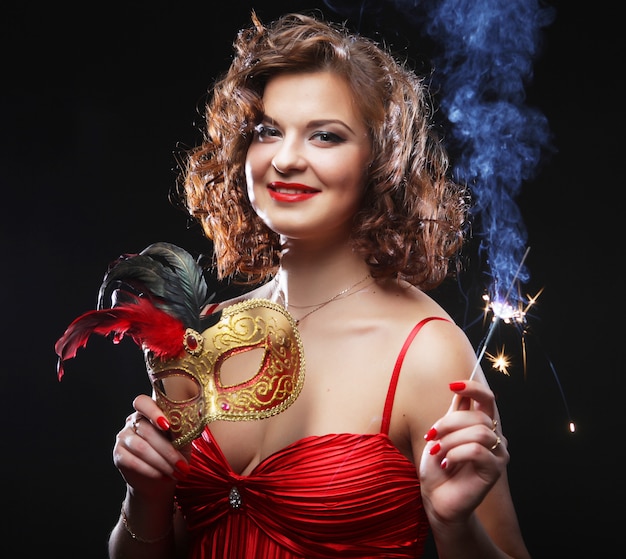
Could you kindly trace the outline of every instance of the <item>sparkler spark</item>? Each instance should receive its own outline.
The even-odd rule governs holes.
[[[483,341],[473,370],[470,376],[470,380],[473,378],[485,354],[490,359],[493,368],[509,377],[508,369],[510,365],[510,360],[505,353],[504,346],[494,354],[487,353],[487,347],[499,322],[517,326],[521,332],[521,339],[524,367],[524,374],[526,374],[526,344],[525,339],[527,316],[529,310],[537,301],[544,289],[543,287],[533,296],[527,295],[525,303],[523,297],[518,296],[516,306],[509,303],[509,297],[513,284],[504,298],[491,301],[488,294],[482,295],[485,302],[484,312],[486,317],[490,312],[492,316],[491,324]],[[563,403],[569,420],[568,427],[571,433],[576,432],[576,426],[570,415],[566,399],[556,371],[552,362],[547,360],[560,392]],[[521,269],[530,249],[528,247],[517,270]],[[517,282],[517,272],[513,281]]]
[[[495,356],[487,352],[486,355],[491,360],[493,368],[510,377],[508,370],[510,363],[509,358],[505,355],[504,346]]]
[[[475,365],[469,378],[473,379],[479,367],[486,350],[487,346],[500,319],[506,322],[510,322],[512,316],[516,316],[516,312],[512,312],[513,307],[508,302],[510,293],[515,285],[519,274],[529,253],[530,247],[528,247],[523,256],[513,277],[512,283],[503,299],[497,301],[498,305],[490,304],[487,306],[492,310],[493,314],[492,324],[489,329],[480,351]],[[496,310],[503,314],[506,310],[506,314],[500,315]]]

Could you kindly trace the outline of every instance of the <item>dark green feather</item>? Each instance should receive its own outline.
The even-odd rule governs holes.
[[[186,326],[201,331],[200,311],[211,300],[207,295],[208,289],[202,269],[190,253],[172,243],[158,242],[149,246],[138,254],[121,256],[110,265],[105,275],[98,294],[98,308],[105,308],[112,305],[113,297],[119,296],[119,292],[129,291],[137,295],[150,297],[155,305],[177,318]]]

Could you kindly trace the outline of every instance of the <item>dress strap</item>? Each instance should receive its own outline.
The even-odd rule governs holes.
[[[219,305],[219,303],[213,303],[210,305],[205,309],[203,314],[206,316],[210,316]]]
[[[443,317],[431,316],[423,319],[415,325],[409,334],[399,354],[394,367],[387,395],[383,412],[383,416],[381,424],[381,433],[388,435],[389,431],[391,415],[396,390],[400,372],[405,356],[413,340],[423,325],[433,320],[449,320]]]

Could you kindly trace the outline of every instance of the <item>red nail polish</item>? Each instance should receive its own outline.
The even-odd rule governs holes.
[[[167,431],[170,429],[170,424],[166,417],[162,416],[159,416],[156,421],[158,425],[162,430]]]
[[[175,466],[176,470],[177,470],[185,476],[189,473],[190,469],[190,467],[188,463],[183,460],[180,460],[176,462]]]
[[[429,451],[430,455],[436,455],[441,449],[440,443],[435,443],[430,449]]]
[[[465,389],[466,387],[466,383],[464,382],[453,382],[449,384],[449,386],[450,390],[455,391],[461,391]]]
[[[427,442],[433,440],[437,437],[437,431],[433,426],[424,436],[424,438]]]
[[[444,470],[447,468],[448,464],[447,458],[445,458],[441,461],[440,465],[441,469],[445,469]]]

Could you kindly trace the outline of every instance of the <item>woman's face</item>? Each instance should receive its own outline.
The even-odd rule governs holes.
[[[358,208],[364,189],[367,168],[371,157],[371,143],[367,129],[344,79],[330,72],[281,75],[273,78],[267,83],[263,97],[265,111],[263,120],[256,130],[246,158],[246,177],[249,198],[256,212],[272,230],[289,239],[323,239],[349,235],[353,216]]]

